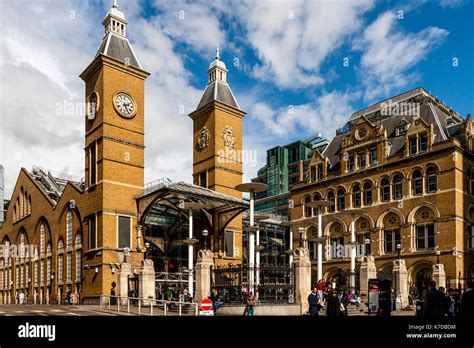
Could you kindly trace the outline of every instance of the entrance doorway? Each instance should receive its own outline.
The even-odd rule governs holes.
[[[429,283],[432,279],[432,269],[429,267],[423,267],[416,271],[414,278],[415,282],[415,285],[418,290],[418,294],[423,294],[423,291],[428,288]]]

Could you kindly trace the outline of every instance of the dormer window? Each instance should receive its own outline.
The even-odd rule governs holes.
[[[408,129],[408,124],[405,124],[396,128],[396,136],[400,136],[406,134],[406,133]]]
[[[427,151],[427,135],[425,134],[421,135],[420,134],[419,141],[419,152],[423,152]]]

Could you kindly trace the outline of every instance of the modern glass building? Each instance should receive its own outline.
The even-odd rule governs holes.
[[[261,182],[269,185],[267,190],[256,194],[255,210],[260,213],[274,214],[283,217],[288,217],[289,188],[296,183],[304,181],[313,149],[318,149],[321,153],[328,144],[327,140],[321,140],[319,134],[308,139],[296,141],[287,145],[275,147],[267,150],[267,154],[266,165],[259,170],[256,178],[252,179],[253,182]]]

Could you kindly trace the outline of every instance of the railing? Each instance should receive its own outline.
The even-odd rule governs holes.
[[[176,315],[181,316],[186,315],[197,316],[199,313],[199,304],[192,302],[171,301],[154,299],[151,298],[123,297],[113,295],[100,295],[100,309],[116,310],[118,312],[134,313],[140,315],[146,315],[167,316]]]
[[[260,303],[294,303],[295,297],[295,276],[294,267],[284,265],[282,266],[263,266],[251,269],[244,265],[237,265],[233,266],[212,268],[212,290],[217,292],[216,296],[222,298],[224,303],[246,303],[248,292],[248,285],[249,287],[248,276],[249,272],[255,272],[255,282],[256,294]],[[256,282],[258,273],[259,284]]]

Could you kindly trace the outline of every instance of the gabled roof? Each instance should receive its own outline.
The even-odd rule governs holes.
[[[196,109],[198,109],[204,106],[213,101],[218,101],[222,103],[240,110],[240,107],[229,86],[227,83],[217,79],[208,84],[198,105]]]
[[[51,199],[55,202],[58,202],[68,183],[72,184],[79,191],[84,192],[83,183],[53,176],[49,171],[47,172],[42,169],[34,166],[31,172],[26,171],[28,175],[32,178],[40,189]]]
[[[390,100],[390,105],[411,101],[419,104],[419,107],[399,114],[385,116],[380,114],[384,106],[386,101],[380,102],[353,114],[346,125],[342,130],[338,130],[323,153],[329,160],[331,164],[331,171],[337,171],[342,142],[347,133],[353,128],[360,118],[365,118],[375,125],[382,125],[386,131],[390,147],[390,156],[398,153],[403,150],[404,142],[404,135],[397,135],[395,130],[402,125],[409,123],[410,124],[418,117],[428,125],[433,125],[434,140],[432,144],[435,144],[457,136],[461,126],[464,122],[463,119],[422,88],[418,88],[386,100]],[[448,125],[448,118],[451,123]]]

